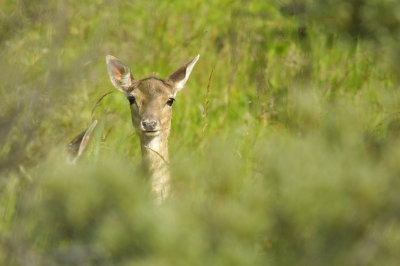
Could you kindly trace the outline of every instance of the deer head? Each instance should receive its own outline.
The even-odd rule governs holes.
[[[132,122],[137,132],[141,139],[147,139],[155,137],[161,134],[169,134],[172,116],[172,106],[178,91],[182,89],[187,81],[194,66],[199,58],[199,55],[191,61],[178,69],[166,79],[162,79],[151,77],[139,80],[135,80],[129,68],[118,59],[108,54],[106,58],[108,72],[112,83],[117,89],[125,94],[129,102],[132,116]]]

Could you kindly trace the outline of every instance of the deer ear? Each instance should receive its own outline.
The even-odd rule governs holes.
[[[172,81],[174,85],[175,91],[175,93],[181,90],[184,86],[187,81],[194,66],[198,60],[200,56],[201,55],[197,55],[194,59],[183,66],[181,67],[168,77],[168,80]]]
[[[96,119],[87,129],[77,136],[69,143],[68,148],[69,157],[68,158],[68,162],[72,163],[72,164],[76,162],[77,159],[81,156],[83,152],[86,148],[89,142],[92,133],[96,126],[98,121]]]
[[[129,68],[123,63],[120,60],[113,56],[107,54],[106,59],[107,69],[112,83],[117,89],[126,94],[128,93],[129,89],[131,86],[134,79]]]

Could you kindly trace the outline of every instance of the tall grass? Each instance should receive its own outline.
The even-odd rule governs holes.
[[[399,173],[399,96],[398,68],[393,50],[397,21],[395,15],[367,33],[343,25],[316,16],[318,8],[326,14],[330,7],[304,1],[304,9],[291,5],[289,1],[105,1],[21,1],[0,1],[0,59],[1,63],[0,148],[0,263],[6,265],[330,265],[398,265],[400,240],[398,181]],[[135,79],[155,75],[164,78],[199,52],[201,56],[185,89],[181,91],[174,106],[170,145],[172,180],[172,195],[164,204],[156,205],[150,192],[147,176],[142,168],[138,138],[133,132],[127,100],[118,92],[109,94],[93,108],[100,97],[112,89],[105,69],[105,54],[111,54],[120,58],[130,66]],[[99,122],[87,152],[77,165],[66,165],[65,145],[94,120]],[[379,2],[366,0],[374,8]],[[352,15],[338,8],[344,17]],[[368,16],[368,5],[362,6]]]

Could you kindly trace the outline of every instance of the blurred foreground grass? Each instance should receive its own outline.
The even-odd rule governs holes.
[[[328,1],[324,4],[313,1],[129,1],[53,1],[1,0],[0,7],[1,104],[0,109],[0,264],[5,265],[397,265],[399,260],[400,236],[399,158],[400,146],[398,38],[400,29],[399,5],[394,1]],[[141,168],[139,144],[132,128],[127,100],[119,92],[108,95],[92,113],[92,108],[99,97],[112,89],[106,73],[104,55],[113,54],[129,64],[136,79],[154,75],[164,77],[199,52],[201,57],[185,89],[177,96],[170,140],[172,195],[162,206],[155,205],[144,172]],[[100,120],[86,156],[75,166],[65,164],[64,146],[94,119]],[[214,69],[208,93],[207,88],[210,73]]]

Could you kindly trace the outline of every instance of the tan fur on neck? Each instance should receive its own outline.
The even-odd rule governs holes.
[[[142,138],[141,137],[142,158],[151,176],[152,186],[152,190],[157,196],[157,200],[160,202],[164,200],[168,196],[169,192],[169,181],[170,177],[169,168],[169,159],[168,142],[168,138],[169,132],[164,132],[158,136],[150,139]]]

